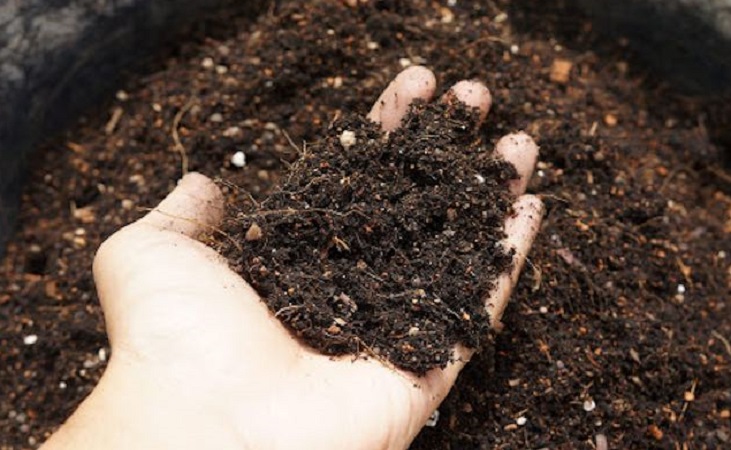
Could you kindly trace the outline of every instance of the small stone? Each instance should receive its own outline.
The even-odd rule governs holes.
[[[516,419],[516,424],[519,426],[524,426],[527,422],[527,418],[523,416],[520,417]]]
[[[539,312],[542,314],[547,314],[548,312],[548,308],[546,306],[542,306],[539,308]]]
[[[227,66],[221,65],[217,65],[215,68],[216,73],[220,75],[226,74],[228,71],[229,70]]]
[[[341,135],[339,139],[341,144],[346,151],[351,147],[357,143],[357,139],[355,133],[349,130],[344,130]]]
[[[209,57],[205,57],[201,62],[201,66],[206,69],[210,69],[214,68],[215,64],[213,59]]]
[[[684,401],[688,402],[692,402],[695,400],[695,396],[693,392],[691,391],[686,391],[684,394]]]
[[[236,126],[232,126],[223,131],[222,135],[225,137],[233,138],[234,137],[240,137],[242,134],[242,130],[240,127]]]
[[[343,78],[339,76],[337,76],[333,78],[332,83],[333,88],[338,89],[342,87],[343,85]]]
[[[618,123],[618,119],[616,115],[610,113],[605,115],[604,119],[604,123],[609,127],[615,127]]]
[[[726,419],[731,418],[731,410],[728,409],[724,409],[719,412],[719,417],[723,419]]]
[[[244,152],[242,151],[237,151],[231,158],[231,164],[235,166],[235,167],[242,168],[246,165],[246,156]]]
[[[415,327],[411,327],[408,331],[408,335],[412,337],[417,335],[420,333],[420,329],[419,328],[414,326]]]
[[[64,390],[68,387],[66,382],[64,381],[60,381],[58,387],[60,388],[58,389]]]
[[[502,23],[508,20],[508,14],[504,12],[501,12],[494,17],[493,21],[496,23]]]
[[[520,379],[518,378],[514,379],[510,379],[507,384],[511,387],[516,387],[520,385]]]
[[[563,59],[557,59],[553,61],[550,71],[550,80],[555,83],[561,84],[565,84],[569,81],[570,77],[570,73],[573,66],[573,62]]]
[[[102,360],[102,362],[107,360],[107,350],[103,347],[99,349],[98,353],[98,357],[101,362]]]
[[[663,439],[664,433],[657,425],[653,424],[648,427],[648,434],[652,437],[657,441],[661,441]]]
[[[677,287],[677,293],[679,294],[683,294],[686,292],[686,288],[684,284],[679,284]]]
[[[379,48],[379,44],[378,43],[373,41],[369,41],[366,45],[366,47],[370,50],[376,50]]]
[[[516,44],[514,44],[510,46],[510,53],[514,55],[516,55],[519,53],[520,49],[520,47]]]
[[[263,233],[260,227],[256,223],[252,223],[252,224],[246,233],[245,238],[246,241],[256,241],[261,239],[263,235]]]
[[[587,412],[591,412],[596,408],[596,404],[593,399],[589,398],[590,399],[585,400],[583,404],[583,409]]]
[[[23,340],[24,344],[28,346],[36,344],[38,340],[38,336],[34,334],[24,336]]]
[[[126,91],[122,90],[118,90],[115,95],[117,99],[118,100],[122,102],[126,101],[129,99],[129,95]]]
[[[402,68],[406,68],[412,65],[412,61],[408,58],[400,58],[399,61],[399,63]]]
[[[208,119],[210,122],[219,123],[223,121],[223,117],[222,114],[218,113],[213,113]]]
[[[481,174],[476,174],[475,177],[478,183],[479,184],[483,184],[485,183],[485,179],[484,176],[480,175]]]
[[[132,200],[128,199],[123,199],[121,202],[121,207],[125,210],[130,210],[134,207],[134,203]]]

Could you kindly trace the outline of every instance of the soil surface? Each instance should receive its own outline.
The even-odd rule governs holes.
[[[607,439],[610,448],[726,448],[731,440],[731,205],[729,176],[721,164],[721,151],[709,142],[704,110],[648,77],[620,44],[598,53],[589,48],[594,36],[581,17],[557,13],[547,4],[525,1],[468,2],[295,0],[273,4],[254,24],[242,18],[234,35],[184,47],[159,72],[136,80],[65,137],[49,144],[37,162],[25,195],[20,227],[0,270],[0,448],[34,448],[59,425],[95,385],[110,354],[90,269],[94,252],[103,239],[159,202],[181,176],[183,153],[189,168],[227,181],[226,194],[231,205],[244,205],[250,195],[260,203],[299,157],[297,147],[322,141],[332,123],[350,112],[364,114],[388,82],[407,64],[424,64],[434,70],[443,88],[464,78],[482,78],[493,92],[494,105],[483,131],[487,148],[508,131],[525,130],[542,146],[539,165],[529,190],[542,195],[549,212],[491,350],[472,361],[441,408],[439,422],[421,432],[412,449],[597,448]],[[230,164],[233,154],[243,150],[248,162],[242,169]]]
[[[503,224],[515,198],[509,192],[509,182],[518,176],[513,165],[500,159],[484,146],[477,132],[479,113],[453,101],[426,105],[416,102],[397,130],[387,134],[362,115],[339,120],[331,126],[326,140],[302,149],[303,156],[290,168],[280,187],[260,203],[254,201],[242,208],[223,230],[227,236],[222,253],[228,255],[234,269],[249,281],[279,319],[307,344],[327,355],[364,354],[386,360],[399,368],[422,374],[433,368],[446,366],[457,343],[479,350],[488,336],[489,319],[485,311],[485,295],[493,290],[496,278],[512,268],[513,253],[502,248]]]

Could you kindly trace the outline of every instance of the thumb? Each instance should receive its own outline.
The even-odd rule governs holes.
[[[223,197],[216,185],[204,175],[192,173],[185,176],[171,194],[152,211],[140,220],[118,231],[103,243],[96,254],[93,266],[94,277],[111,339],[122,329],[127,328],[128,318],[141,308],[149,308],[152,299],[168,297],[167,292],[193,291],[197,284],[193,282],[209,271],[218,274],[219,258],[217,253],[194,239],[204,232],[209,232],[220,224],[223,214]]]
[[[194,238],[203,232],[208,232],[219,225],[223,216],[223,198],[221,192],[212,180],[198,173],[189,173],[182,178],[176,188],[153,210],[133,225],[150,225],[161,230],[173,231]]]

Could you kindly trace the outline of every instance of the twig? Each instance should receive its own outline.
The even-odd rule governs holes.
[[[722,335],[718,332],[714,330],[710,333],[718,339],[723,343],[728,354],[731,356],[731,343]]]
[[[188,158],[186,150],[182,144],[179,135],[178,129],[181,121],[184,116],[192,107],[196,101],[196,97],[191,97],[185,104],[176,114],[173,121],[171,132],[175,148],[181,157],[181,166],[183,175],[188,174]]]
[[[111,135],[114,131],[122,116],[125,111],[120,107],[114,108],[110,119],[105,126],[105,135]]]
[[[157,208],[138,207],[137,209],[141,211],[150,212],[156,212],[165,216],[176,219],[187,221],[208,229],[225,237],[241,252],[243,249],[239,243],[230,235],[219,228],[212,225],[201,222],[195,219],[189,218],[184,217],[168,213]]]
[[[300,156],[304,156],[304,152],[297,146],[291,138],[287,131],[281,128],[280,129],[281,132],[289,143],[291,147],[293,147]]]
[[[282,314],[300,309],[304,307],[304,305],[292,305],[281,308],[273,315],[277,318]]]

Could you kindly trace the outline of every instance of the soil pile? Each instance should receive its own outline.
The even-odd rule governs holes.
[[[504,220],[513,203],[507,183],[516,177],[515,168],[486,148],[476,131],[479,112],[468,111],[464,105],[449,103],[414,106],[397,131],[386,134],[365,118],[353,117],[335,122],[326,141],[303,149],[304,155],[293,165],[283,183],[270,197],[239,212],[231,224],[233,240],[241,242],[242,256],[235,255],[237,248],[231,245],[223,252],[236,260],[235,269],[250,282],[280,320],[312,347],[330,355],[367,353],[387,360],[398,367],[420,373],[446,365],[457,342],[478,350],[487,336],[488,320],[484,305],[485,295],[492,290],[496,277],[512,267],[512,254],[500,245]]]

